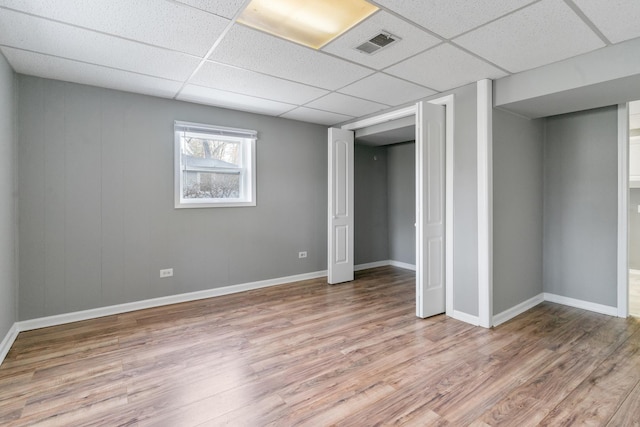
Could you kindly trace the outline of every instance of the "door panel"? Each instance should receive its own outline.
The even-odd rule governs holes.
[[[416,152],[416,215],[417,221],[416,256],[416,313],[418,317],[424,318],[445,312],[445,282],[444,277],[445,265],[444,261],[445,203],[444,181],[445,177],[445,112],[442,106],[422,102],[418,104]]]
[[[353,213],[354,197],[353,193],[354,141],[354,135],[352,131],[330,128],[328,141],[329,147],[328,171],[329,187],[328,247],[328,283],[334,284],[353,280],[354,275],[353,244],[354,237],[353,232],[354,218]]]

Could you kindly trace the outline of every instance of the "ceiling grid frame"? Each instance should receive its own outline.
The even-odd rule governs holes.
[[[480,1],[473,4],[474,16],[461,16],[464,0],[426,0],[412,13],[407,12],[411,6],[398,0],[371,0],[379,10],[317,51],[244,26],[236,21],[250,0],[155,0],[155,9],[134,18],[140,20],[140,26],[132,26],[131,10],[146,9],[154,0],[143,0],[132,5],[125,1],[71,0],[62,11],[55,9],[51,1],[0,0],[0,49],[14,70],[19,73],[270,115],[328,125],[333,125],[361,116],[394,108],[486,78],[499,78],[537,66],[549,64],[640,36],[640,29],[630,24],[631,17],[640,16],[640,5],[630,0],[623,0],[619,8],[612,10],[594,0],[510,0]],[[516,22],[524,16],[543,16],[560,7],[568,8],[563,13],[598,43],[585,43],[581,49],[561,51],[555,56],[541,49],[540,41],[527,39],[526,29],[509,27],[505,22]],[[503,38],[514,32],[541,52],[537,62],[514,67],[496,56],[489,38],[481,43],[468,41],[501,28],[506,28]],[[386,58],[370,60],[354,55],[348,48],[352,42],[373,28],[377,31],[388,31],[401,39],[381,52]],[[274,50],[260,62],[248,64],[244,55],[251,55],[245,44],[255,41]],[[438,58],[437,71],[422,75],[406,71],[423,65],[422,58]],[[241,38],[235,41],[236,54],[220,59],[223,50],[239,33]],[[85,40],[89,40],[97,52],[116,48],[116,53],[99,56],[90,54]],[[11,35],[24,23],[33,35],[21,39]],[[190,31],[201,43],[209,38],[205,49],[189,46]],[[555,30],[550,27],[545,38],[557,42]],[[515,47],[507,46],[504,57],[513,57]],[[194,28],[183,28],[189,17],[194,17]],[[45,41],[59,35],[55,49]],[[538,31],[544,31],[544,24],[530,23]],[[208,28],[207,22],[216,22],[217,28]],[[158,18],[167,34],[160,33]],[[424,15],[425,7],[430,7],[431,16]],[[614,31],[616,21],[625,27]]]

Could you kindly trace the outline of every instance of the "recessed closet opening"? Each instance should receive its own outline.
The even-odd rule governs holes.
[[[354,167],[354,260],[356,270],[383,265],[391,265],[415,271],[416,265],[416,195],[415,120],[412,116],[357,130],[355,134]]]

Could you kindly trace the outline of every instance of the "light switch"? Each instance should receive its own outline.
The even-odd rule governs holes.
[[[638,207],[638,213],[640,213],[640,205],[638,205],[637,209]]]

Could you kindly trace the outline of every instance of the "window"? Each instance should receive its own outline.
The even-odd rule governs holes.
[[[255,144],[257,132],[255,131],[176,121],[174,125],[175,139],[175,208],[183,208],[255,206]]]

